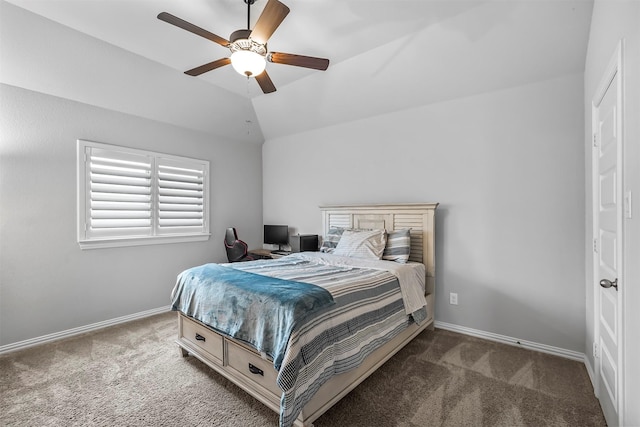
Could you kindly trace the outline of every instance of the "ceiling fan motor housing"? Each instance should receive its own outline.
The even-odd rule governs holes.
[[[230,42],[229,47],[232,52],[241,51],[241,50],[250,51],[254,52],[262,56],[265,56],[267,51],[266,44],[264,45],[256,42],[250,39],[251,30],[242,29],[233,32],[230,36]]]

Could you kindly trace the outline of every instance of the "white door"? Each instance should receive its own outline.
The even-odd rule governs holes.
[[[594,98],[592,106],[593,128],[593,179],[594,195],[593,202],[594,224],[594,273],[595,331],[596,347],[594,348],[596,376],[596,393],[599,399],[609,426],[618,426],[620,421],[623,388],[622,337],[622,297],[624,293],[623,269],[622,220],[623,199],[622,194],[622,110],[621,48],[619,47],[604,75]]]

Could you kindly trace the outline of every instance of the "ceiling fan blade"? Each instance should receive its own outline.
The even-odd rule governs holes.
[[[255,76],[255,78],[262,90],[264,94],[275,92],[276,90],[275,86],[271,80],[268,74],[265,69],[261,74]]]
[[[159,19],[166,22],[188,31],[212,41],[226,47],[231,43],[229,41],[197,26],[177,17],[166,12],[162,12],[156,17]]]
[[[323,71],[327,69],[329,65],[329,59],[284,53],[272,52],[267,55],[267,61],[274,63],[310,68]]]
[[[191,76],[197,76],[220,67],[230,64],[231,62],[230,58],[223,58],[203,65],[184,72]]]
[[[262,44],[266,44],[268,40],[284,19],[290,11],[289,8],[278,0],[269,0],[258,19],[254,28],[251,33],[251,39]]]

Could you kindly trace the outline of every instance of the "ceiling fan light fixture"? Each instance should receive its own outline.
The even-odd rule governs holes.
[[[262,73],[266,67],[266,61],[265,56],[250,50],[236,50],[230,55],[231,63],[234,69],[240,74],[249,77],[254,77]]]
[[[240,74],[249,77],[258,75],[263,72],[266,66],[266,60],[265,56],[267,52],[266,45],[258,43],[249,38],[251,30],[238,30],[231,34],[229,48],[232,53],[230,57],[233,68]]]

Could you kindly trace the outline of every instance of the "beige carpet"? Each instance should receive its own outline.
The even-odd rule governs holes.
[[[173,340],[177,334],[176,313],[167,313],[92,333],[0,356],[0,426],[210,426],[252,427],[277,426],[278,416],[193,357],[182,358]],[[373,375],[314,423],[315,427],[382,426],[404,427],[431,426],[604,426],[605,422],[583,363],[440,330],[425,331]]]

